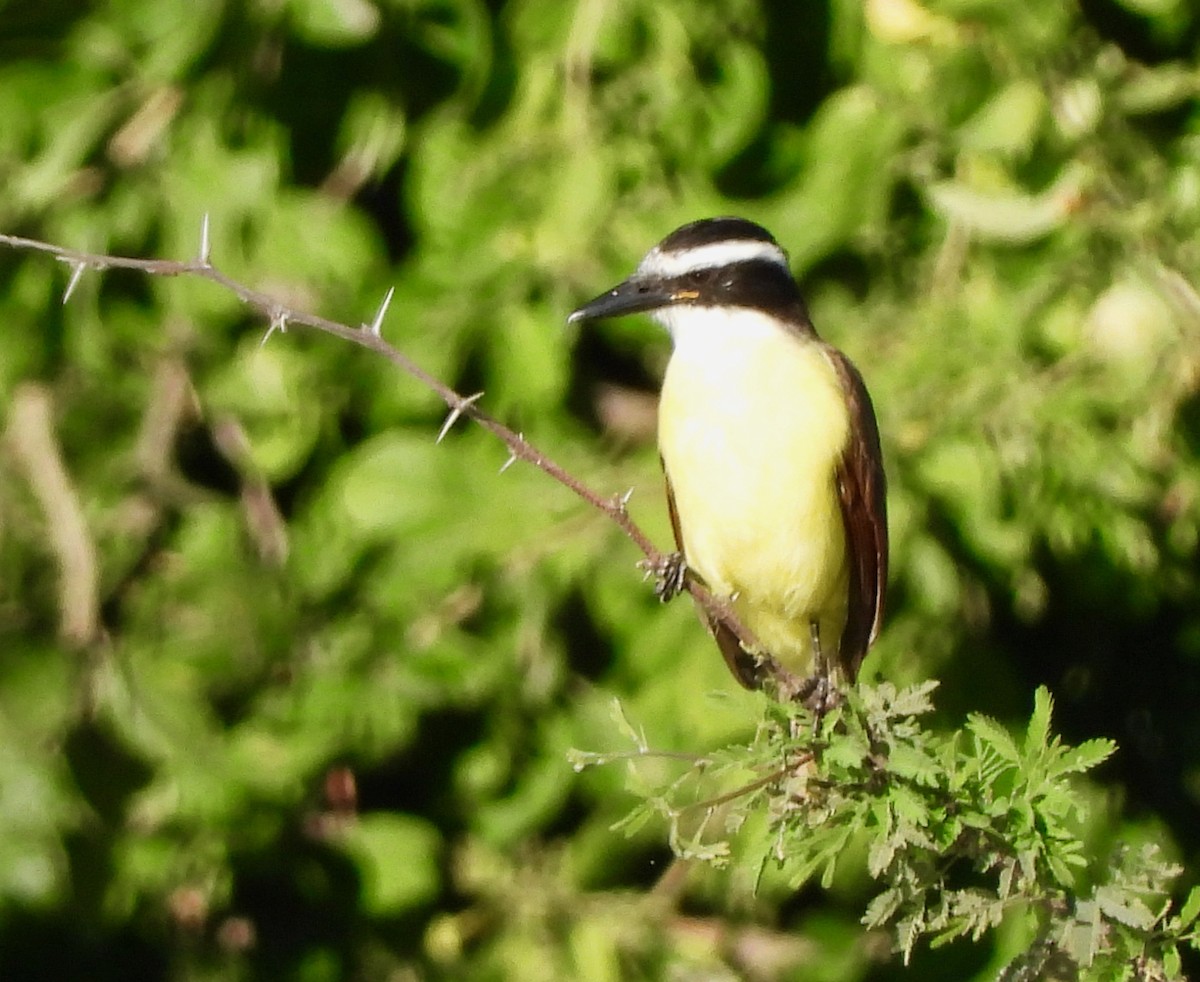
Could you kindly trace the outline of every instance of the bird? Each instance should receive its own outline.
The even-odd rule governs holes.
[[[570,324],[645,312],[668,332],[673,342],[658,401],[658,447],[665,476],[668,509],[678,551],[657,568],[663,599],[683,589],[686,577],[698,578],[715,600],[699,609],[736,680],[748,689],[760,688],[772,677],[785,698],[824,701],[855,680],[864,657],[880,631],[884,611],[888,560],[885,475],[876,413],[861,374],[847,356],[817,335],[783,249],[766,229],[747,219],[729,216],[696,220],[671,232],[645,255],[630,277],[569,314]]]

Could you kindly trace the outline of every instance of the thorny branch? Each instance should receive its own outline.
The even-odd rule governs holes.
[[[17,250],[45,253],[68,265],[71,270],[62,303],[68,302],[84,272],[123,268],[161,277],[188,276],[209,281],[231,293],[269,322],[264,342],[276,331],[283,333],[291,326],[311,327],[379,354],[438,395],[451,410],[441,436],[461,417],[469,418],[502,441],[511,453],[502,470],[519,460],[533,465],[612,520],[645,556],[644,565],[650,569],[662,568],[666,557],[627,513],[628,494],[605,496],[588,487],[518,433],[505,426],[476,405],[482,393],[465,397],[422,368],[381,337],[381,329],[393,292],[389,290],[370,324],[355,327],[292,308],[269,295],[239,283],[218,269],[211,261],[208,215],[203,220],[197,259],[186,261],[149,259],[93,254],[23,237],[0,233],[0,244]],[[748,650],[759,649],[753,634],[734,617],[727,603],[710,592],[704,584],[689,576],[683,586],[707,612],[727,624]],[[767,675],[777,667],[768,662]]]

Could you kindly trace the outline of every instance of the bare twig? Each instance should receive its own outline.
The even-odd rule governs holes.
[[[239,283],[219,270],[211,261],[209,220],[207,214],[202,224],[198,259],[187,261],[148,259],[92,254],[18,236],[0,234],[0,245],[23,251],[46,253],[71,267],[69,290],[73,292],[83,270],[129,269],[153,276],[187,276],[207,280],[231,293],[266,319],[269,326],[264,341],[273,333],[294,326],[308,327],[329,334],[377,353],[434,392],[451,410],[450,422],[466,416],[501,440],[511,452],[505,469],[517,460],[537,467],[615,523],[653,565],[661,563],[664,556],[628,514],[625,495],[605,496],[595,492],[519,434],[499,422],[477,406],[477,396],[464,397],[416,364],[408,356],[384,340],[381,335],[391,290],[370,322],[358,328],[292,308],[269,295]],[[758,650],[757,640],[731,613],[729,605],[714,596],[703,584],[688,576],[685,587],[705,610],[725,621],[748,650]]]
[[[280,512],[269,485],[253,463],[249,440],[240,422],[234,417],[223,414],[209,427],[216,447],[240,476],[240,497],[248,532],[261,559],[273,567],[280,567],[287,560],[289,545],[286,522]]]
[[[186,366],[179,357],[165,356],[158,360],[153,369],[150,397],[143,415],[135,446],[135,457],[139,474],[152,485],[160,486],[169,479],[172,469],[172,453],[180,430],[188,420],[198,415],[195,393]]]
[[[7,442],[43,514],[50,546],[60,566],[59,596],[60,634],[70,644],[84,648],[96,637],[99,621],[98,566],[95,546],[86,525],[81,505],[62,459],[54,432],[51,397],[42,385],[26,382],[17,388],[12,400],[7,429]]]

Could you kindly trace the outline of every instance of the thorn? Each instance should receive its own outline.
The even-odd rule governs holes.
[[[381,337],[381,329],[383,321],[394,294],[394,287],[390,287],[387,292],[372,322],[367,328],[371,334],[377,337]]]
[[[462,399],[460,403],[452,408],[445,421],[437,437],[435,442],[440,444],[449,431],[465,410],[472,405],[485,394],[481,391]]]
[[[63,293],[62,303],[65,307],[87,268],[85,263],[78,261],[71,262],[72,271],[67,285]]]
[[[632,487],[622,494],[614,494],[611,498],[611,506],[619,515],[627,515],[627,505],[634,491]]]
[[[269,325],[267,330],[260,342],[260,348],[262,348],[274,333],[278,332],[282,334],[287,332],[287,315],[284,311],[276,309],[272,313]]]
[[[198,259],[201,264],[206,266],[210,264],[211,245],[210,244],[210,217],[208,212],[205,212],[202,219],[201,234],[199,253]]]
[[[509,457],[501,467],[498,473],[502,474],[512,466],[518,459],[516,451],[515,450],[511,452]],[[518,433],[518,440],[524,441],[523,433]]]

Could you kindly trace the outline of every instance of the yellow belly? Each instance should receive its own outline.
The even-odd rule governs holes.
[[[822,654],[834,660],[846,618],[848,581],[844,527],[836,491],[835,470],[847,442],[849,422],[837,374],[817,342],[787,334],[765,318],[746,310],[727,314],[714,310],[675,330],[675,348],[665,376],[660,404],[659,445],[675,497],[687,562],[717,594],[731,599],[736,613],[766,649],[792,671],[805,674],[813,668],[812,623],[819,624]]]

